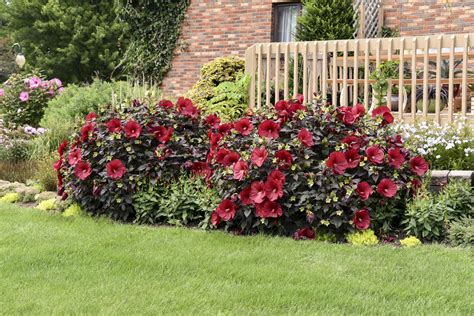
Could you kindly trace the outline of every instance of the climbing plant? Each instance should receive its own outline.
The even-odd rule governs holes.
[[[189,5],[190,0],[177,0],[173,1],[165,0],[126,0],[120,14],[122,20],[129,25],[129,34],[131,41],[128,47],[123,60],[124,68],[128,75],[140,79],[145,78],[160,83],[168,69],[170,68],[173,55],[180,33],[181,25],[184,19],[186,11]]]

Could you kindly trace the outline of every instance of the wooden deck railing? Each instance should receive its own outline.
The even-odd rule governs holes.
[[[246,50],[246,73],[251,76],[249,107],[258,108],[276,103],[280,99],[288,99],[302,93],[307,101],[315,93],[319,93],[330,102],[340,105],[350,105],[359,101],[369,108],[374,107],[373,86],[374,81],[370,76],[380,64],[386,61],[397,61],[397,75],[388,80],[389,87],[384,102],[391,104],[397,118],[403,121],[425,120],[432,119],[440,123],[450,122],[457,116],[465,117],[474,125],[474,33],[465,34],[373,39],[255,44]]]

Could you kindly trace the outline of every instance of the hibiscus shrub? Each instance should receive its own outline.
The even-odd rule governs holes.
[[[175,106],[171,101],[163,100],[155,105],[133,101],[132,106],[122,110],[111,107],[99,116],[94,113],[87,114],[85,123],[69,144],[65,141],[58,149],[60,158],[54,166],[58,172],[58,193],[65,198],[69,196],[86,211],[95,214],[106,214],[116,219],[129,220],[135,219],[136,211],[133,198],[146,183],[153,185],[166,185],[167,181],[172,181],[184,173],[191,172],[208,177],[210,170],[205,162],[208,149],[206,138],[207,129],[201,120],[198,110],[189,99],[180,98]]]
[[[314,239],[316,233],[333,234],[341,241],[348,232],[373,228],[380,236],[399,229],[403,210],[398,211],[398,206],[419,182],[429,167],[422,157],[416,157],[405,148],[399,135],[392,134],[389,124],[393,122],[393,116],[387,107],[376,108],[370,117],[361,104],[351,107],[336,107],[317,101],[305,107],[301,98],[299,100],[279,101],[271,112],[245,117],[233,123],[215,125],[209,133],[211,148],[208,160],[215,170],[212,179],[222,199],[212,216],[213,225],[246,234],[260,232],[290,235],[297,239]]]

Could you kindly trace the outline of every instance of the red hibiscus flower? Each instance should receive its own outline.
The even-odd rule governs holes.
[[[383,151],[381,150],[379,146],[374,145],[366,149],[366,151],[367,157],[370,162],[375,164],[379,164],[383,163],[384,155]]]
[[[422,176],[428,171],[429,167],[428,163],[427,163],[423,157],[419,156],[415,157],[414,157],[409,161],[410,169],[412,172],[419,176]]]
[[[276,170],[271,171],[267,178],[267,180],[271,180],[279,182],[281,185],[282,186],[284,185],[285,181],[285,176],[280,170],[276,169]]]
[[[401,153],[400,148],[393,148],[388,151],[388,159],[390,166],[394,167],[396,169],[400,169],[401,167],[405,161],[405,156]]]
[[[255,166],[260,167],[264,164],[265,161],[268,156],[268,153],[265,147],[259,147],[261,148],[256,148],[252,151],[251,156],[251,161]]]
[[[194,162],[191,167],[191,169],[192,173],[198,176],[208,178],[212,175],[212,171],[209,165],[205,162]]]
[[[351,107],[343,106],[338,108],[339,113],[338,117],[344,124],[348,125],[352,125],[354,124],[356,120],[356,116],[353,114],[352,109]]]
[[[352,149],[344,152],[344,155],[346,159],[348,164],[348,168],[350,169],[358,167],[361,157],[358,153],[358,150],[354,150]]]
[[[215,158],[218,163],[222,164],[224,159],[231,151],[225,148],[220,148],[216,154]]]
[[[308,147],[308,148],[313,146],[314,144],[313,137],[311,133],[306,129],[305,128],[301,128],[298,134],[298,139],[301,143],[303,146]]]
[[[283,169],[289,169],[291,168],[293,159],[291,154],[289,151],[285,150],[279,150],[275,153],[275,157],[280,168]]]
[[[277,218],[283,215],[282,210],[282,209],[279,203],[271,201],[266,201],[265,203],[257,204],[256,207],[256,214],[258,217],[265,218]]]
[[[348,163],[343,152],[332,152],[329,156],[328,160],[326,162],[326,166],[332,169],[333,173],[337,175],[345,174],[344,173],[345,171],[348,167]]]
[[[241,191],[239,195],[240,199],[242,205],[250,205],[253,203],[251,199],[250,198],[250,194],[251,188],[252,187],[248,186]]]
[[[258,133],[260,137],[264,137],[272,139],[276,139],[279,137],[280,125],[270,120],[265,120],[259,125],[258,129]]]
[[[248,165],[246,161],[240,160],[239,161],[235,163],[233,169],[234,179],[241,181],[247,176],[248,172]]]
[[[169,109],[173,107],[173,103],[169,100],[164,99],[159,102],[159,106],[164,108]]]
[[[218,126],[218,132],[224,134],[224,135],[229,133],[234,127],[234,124],[232,123],[225,123]]]
[[[362,104],[358,103],[352,108],[352,111],[353,115],[357,118],[361,117],[365,115],[365,108]]]
[[[368,211],[364,209],[360,210],[358,210],[355,214],[353,219],[354,225],[357,229],[362,230],[363,230],[367,229],[370,225],[371,219],[370,220],[370,215]]]
[[[160,141],[160,142],[164,144],[168,142],[171,138],[173,133],[173,129],[171,127],[167,128],[163,126],[160,126],[153,128],[153,133],[156,139]]]
[[[81,129],[81,141],[85,142],[86,141],[89,139],[89,133],[93,132],[95,127],[95,123],[94,122],[91,122],[84,124]]]
[[[215,114],[211,114],[206,117],[205,121],[207,125],[213,128],[218,128],[221,121],[219,117]]]
[[[298,111],[306,111],[306,107],[302,105],[302,104],[298,102],[294,102],[290,101],[289,104],[290,108],[290,112],[292,113],[296,113]]]
[[[256,204],[263,203],[264,200],[266,195],[265,194],[265,190],[263,181],[253,181],[250,187],[250,191],[249,196],[251,201]]]
[[[129,138],[134,139],[139,137],[142,129],[139,123],[134,120],[130,120],[125,124],[124,129],[126,137]]]
[[[113,118],[115,119],[112,119],[106,123],[106,126],[109,132],[114,133],[120,133],[122,127],[121,124],[121,120],[117,118]]]
[[[65,149],[68,145],[68,144],[67,140],[65,140],[59,145],[58,149],[58,153],[60,157],[62,157]]]
[[[220,218],[217,212],[215,211],[214,211],[211,216],[211,224],[216,227],[219,225],[221,219]]]
[[[275,110],[278,112],[279,116],[283,117],[287,117],[291,115],[291,110],[289,105],[287,101],[285,100],[281,100],[277,102],[275,106]]]
[[[224,199],[219,205],[215,211],[220,218],[225,221],[227,221],[231,220],[235,217],[236,211],[236,207],[234,203],[230,200],[228,199]]]
[[[293,239],[296,240],[311,240],[315,239],[315,231],[311,228],[304,228],[297,230],[293,235]]]
[[[296,95],[296,99],[301,105],[304,101],[304,95],[300,94],[298,94]]]
[[[420,189],[422,185],[422,182],[417,178],[413,178],[411,182],[411,188],[410,190],[413,196],[414,195],[417,193],[418,189]]]
[[[401,136],[402,135],[397,134],[397,135],[390,137],[389,140],[390,144],[395,146],[399,146],[399,147],[403,146],[403,140]]]
[[[90,175],[92,171],[92,170],[89,163],[81,160],[82,161],[77,162],[75,167],[75,171],[74,173],[76,177],[82,180],[86,180]]]
[[[214,149],[218,146],[219,142],[222,138],[222,134],[218,133],[212,133],[210,130],[208,133],[208,137],[210,142],[211,148],[215,148]]]
[[[383,196],[389,198],[393,198],[396,194],[398,189],[396,184],[390,179],[386,178],[385,178],[380,181],[380,182],[377,187],[377,192]]]
[[[239,133],[244,136],[248,136],[252,131],[253,130],[253,126],[249,119],[247,118],[242,118],[234,124],[234,126],[238,133]]]
[[[274,180],[270,179],[266,181],[264,185],[265,195],[270,201],[275,201],[283,196],[283,188],[282,183],[276,180]]]
[[[361,148],[362,144],[362,139],[354,135],[349,135],[342,139],[341,142],[348,145],[349,149],[359,150]]]
[[[221,164],[224,166],[230,166],[239,161],[240,157],[240,156],[237,152],[229,151],[228,153],[223,159]]]
[[[74,165],[79,161],[81,160],[81,150],[78,148],[74,148],[76,149],[71,150],[68,156],[68,163],[73,166]]]
[[[97,118],[97,116],[95,112],[91,112],[87,114],[85,119],[86,119],[87,122],[89,122]]]
[[[106,164],[107,176],[113,180],[117,180],[122,178],[126,171],[126,169],[124,165],[121,160],[115,159]]]
[[[360,182],[357,186],[356,192],[363,201],[367,200],[369,197],[373,192],[373,190],[371,186],[366,182]]]
[[[386,106],[380,106],[372,111],[372,117],[374,118],[378,116],[380,116],[383,118],[382,125],[387,125],[393,123],[394,119],[393,115],[391,114],[390,109]]]
[[[191,100],[186,98],[180,97],[177,102],[178,112],[185,116],[187,116],[193,118],[197,118],[199,114],[199,110],[194,106]]]
[[[62,166],[63,161],[60,157],[60,159],[56,161],[53,165],[53,168],[57,171],[59,171]]]

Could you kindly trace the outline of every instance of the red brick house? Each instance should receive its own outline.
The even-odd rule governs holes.
[[[164,80],[162,88],[166,95],[179,95],[184,93],[199,79],[199,70],[203,64],[217,57],[229,55],[238,55],[243,57],[246,49],[254,43],[279,42],[291,41],[296,24],[296,18],[301,10],[302,6],[300,1],[283,0],[192,0],[186,16],[171,68]],[[437,33],[461,33],[474,32],[474,1],[468,0],[381,0],[384,26],[399,30],[401,36],[412,35],[421,35]]]

